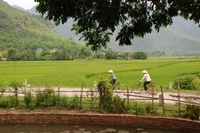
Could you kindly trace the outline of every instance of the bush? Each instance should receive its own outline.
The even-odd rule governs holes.
[[[130,109],[128,113],[136,115],[143,115],[152,114],[156,114],[157,113],[153,108],[151,104],[152,103],[140,102],[134,102],[130,108],[129,106]]]
[[[176,79],[175,79],[173,87],[176,89],[178,89],[178,84],[179,84],[181,89],[186,90],[196,90],[197,89],[193,81],[194,80],[194,76],[188,75],[184,75],[182,76],[181,76]]]
[[[200,75],[198,75],[194,78],[193,82],[195,86],[195,89],[196,87],[199,91],[200,89]]]
[[[110,81],[104,80],[106,81],[100,81],[97,86],[98,89],[100,94],[99,93],[100,97],[100,108],[104,111],[108,113],[124,113],[125,111],[125,100],[123,100],[118,96],[113,96],[112,91],[112,85],[108,82]]]
[[[9,99],[6,97],[2,97],[4,96],[0,97],[0,107],[5,108],[9,108],[13,107],[11,104],[10,99]]]
[[[26,107],[27,107],[31,106],[32,98],[32,96],[31,91],[29,91],[25,94],[24,99],[24,101],[26,105]]]
[[[69,102],[69,98],[66,96],[60,96],[59,107],[68,107]]]
[[[75,109],[79,107],[79,96],[78,95],[74,95],[71,99],[70,97],[69,103],[68,103],[70,108],[73,109]]]
[[[200,106],[192,105],[187,105],[186,111],[184,111],[183,118],[187,118],[193,120],[199,120],[200,112]]]
[[[58,107],[60,103],[60,95],[58,94],[53,93],[53,94],[50,98],[50,106],[57,106]]]
[[[134,52],[133,55],[134,59],[147,59],[147,57],[146,53],[142,52]]]

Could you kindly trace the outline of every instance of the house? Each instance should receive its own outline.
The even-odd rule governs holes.
[[[39,53],[43,52],[43,49],[42,48],[38,48],[37,51],[37,53]]]

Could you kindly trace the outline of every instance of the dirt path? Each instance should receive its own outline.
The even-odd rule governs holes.
[[[180,93],[180,96],[183,98],[180,98],[180,101],[194,101],[196,103],[200,103],[200,94],[188,94]],[[164,92],[164,101],[165,103],[169,103],[173,104],[177,103],[178,95],[178,93]],[[61,94],[69,96],[77,95],[81,95],[80,90],[81,92],[81,88],[60,88],[60,91],[66,91],[66,90],[69,92],[61,92]],[[129,98],[132,99],[147,99],[152,97],[152,94],[146,93],[147,92],[136,93],[132,92],[128,94],[130,95]],[[123,93],[121,90],[117,90],[112,92],[114,93],[112,94],[120,96],[122,98],[127,98],[127,93],[124,89]],[[84,88],[83,91],[82,95],[86,97],[91,93],[89,88]],[[158,99],[154,101],[156,102],[159,102],[159,95],[161,95],[161,92],[159,92],[153,96],[153,97]],[[95,92],[95,95],[98,95],[98,92]],[[195,100],[192,98],[190,97],[194,97],[197,99]],[[56,88],[55,92],[57,90]],[[145,101],[147,100],[142,100]]]
[[[60,87],[59,90],[61,95],[71,96],[78,95],[80,96],[81,94],[81,90],[83,91],[82,94],[83,97],[89,97],[91,93],[91,89],[89,88],[83,88],[85,89],[78,88]],[[129,95],[129,99],[139,100],[146,101],[150,101],[147,99],[151,99],[153,95],[145,92],[138,93],[130,92]],[[188,94],[180,93],[180,96],[183,98],[180,98],[180,101],[194,101],[196,103],[200,104],[200,94]],[[164,102],[167,103],[173,104],[177,103],[178,95],[178,93],[164,92]],[[113,93],[115,95],[117,95],[121,97],[122,98],[127,98],[127,93],[125,89],[123,92],[120,90],[114,90]],[[159,102],[159,97],[161,94],[161,92],[158,92],[158,93],[154,95],[155,100],[153,101],[158,102]],[[39,89],[37,88],[28,88],[25,90],[32,90],[33,92],[33,93]],[[97,97],[98,97],[98,93],[97,91],[93,93]],[[58,91],[58,88],[55,88],[54,91]],[[190,97],[195,97],[196,99],[197,100],[193,100],[195,99]],[[40,88],[41,90],[45,88]],[[6,94],[9,95],[9,94],[10,93]],[[22,95],[24,94],[19,94]],[[92,90],[94,90],[93,88]]]

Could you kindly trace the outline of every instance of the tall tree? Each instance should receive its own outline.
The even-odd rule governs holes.
[[[8,48],[7,59],[8,60],[15,61],[16,60],[16,56],[18,51],[16,49],[12,48],[10,48],[9,50]]]
[[[82,36],[87,43],[85,45],[91,45],[93,50],[96,50],[101,47],[107,47],[107,42],[110,42],[110,37],[114,32],[117,26],[121,25],[121,28],[116,38],[120,46],[125,45],[132,45],[131,40],[135,37],[144,37],[147,33],[151,33],[154,28],[158,33],[161,27],[165,27],[173,23],[173,17],[177,16],[181,16],[187,19],[193,20],[196,23],[200,23],[200,0],[34,0],[39,3],[37,7],[37,11],[43,15],[46,15],[46,19],[52,20],[58,25],[61,23],[65,23],[70,18],[74,19],[74,24],[72,30],[76,30],[77,34],[82,34]]]

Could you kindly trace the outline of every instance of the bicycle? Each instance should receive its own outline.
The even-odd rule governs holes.
[[[113,87],[112,90],[122,90],[123,93],[124,87],[124,86],[121,82],[117,82],[111,87]]]
[[[154,84],[156,83],[150,82],[147,86],[148,89],[147,89],[146,93],[153,94],[151,93],[157,94],[158,93],[158,89],[160,89]],[[143,84],[141,82],[134,84],[132,87],[132,92],[140,94],[138,93],[141,93],[144,89]]]
[[[122,90],[122,93],[124,89],[124,85],[120,82],[117,82],[113,85],[112,86],[112,90]],[[97,88],[97,83],[98,82],[94,81],[94,88]]]

